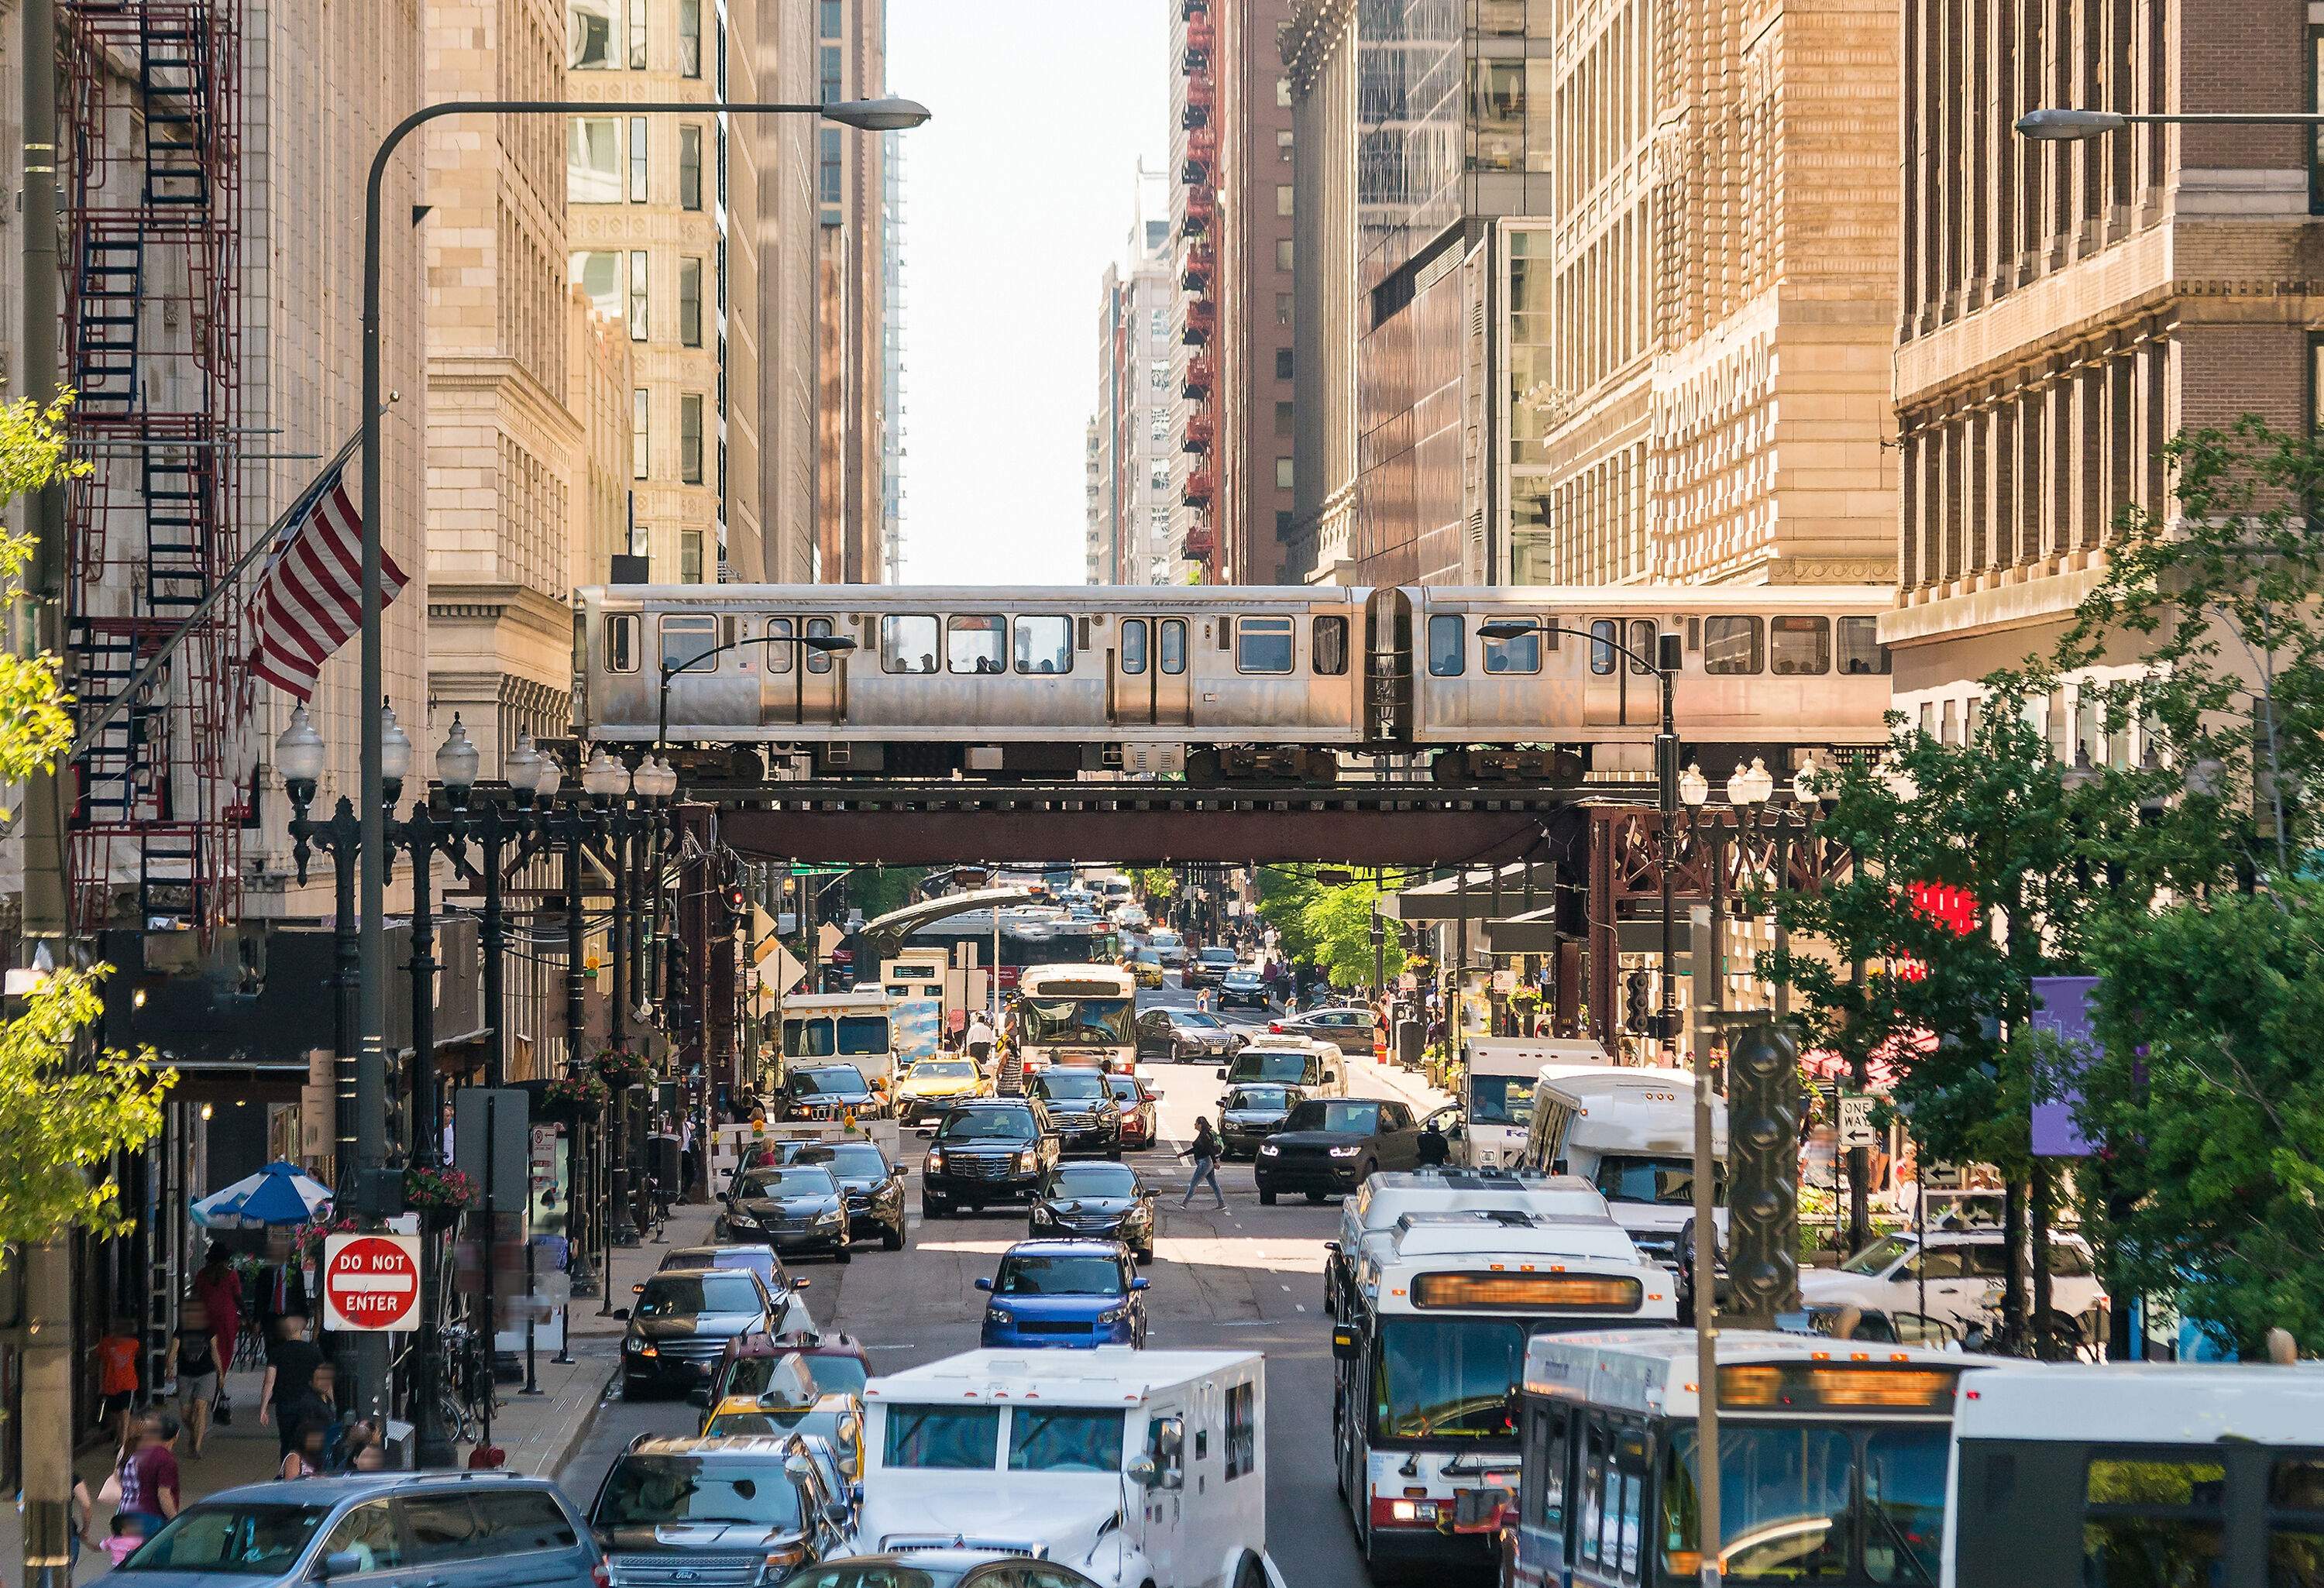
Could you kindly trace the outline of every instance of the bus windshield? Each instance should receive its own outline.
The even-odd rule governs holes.
[[[1019,1002],[1023,1041],[1029,1046],[1080,1045],[1131,1046],[1133,1000],[1123,998],[1069,998],[1046,999],[1027,997]]]
[[[1942,1425],[1922,1423],[1866,1427],[1724,1422],[1720,1431],[1720,1531],[1727,1580],[1737,1582],[1867,1581],[1903,1585],[1938,1583],[1947,1478],[1948,1431]],[[1691,1581],[1697,1574],[1696,1441],[1691,1426],[1672,1429],[1662,1490],[1661,1545],[1665,1572]]]
[[[1508,1396],[1522,1376],[1529,1321],[1519,1317],[1463,1318],[1394,1318],[1381,1320],[1375,1383],[1377,1438],[1515,1441]],[[1560,1329],[1576,1327],[1572,1320],[1560,1318]]]
[[[1596,1189],[1610,1202],[1689,1206],[1692,1200],[1692,1161],[1686,1158],[1608,1156],[1600,1160],[1595,1177]],[[1714,1170],[1714,1197],[1724,1202],[1724,1170]]]
[[[1524,1128],[1531,1123],[1533,1094],[1537,1077],[1529,1076],[1471,1075],[1469,1123],[1491,1124]]]

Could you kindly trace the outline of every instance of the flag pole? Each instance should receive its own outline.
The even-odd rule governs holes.
[[[317,485],[343,466],[360,445],[364,432],[360,427],[297,495],[263,536],[249,548],[117,693],[80,730],[65,758],[67,762],[82,757],[104,731],[153,679],[221,601],[238,587],[241,577],[260,556],[272,549],[282,533],[313,500]]]

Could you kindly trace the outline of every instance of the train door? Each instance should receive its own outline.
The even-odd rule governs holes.
[[[1188,619],[1167,616],[1155,622],[1154,711],[1152,720],[1158,725],[1188,726],[1192,720],[1192,688],[1189,654],[1190,643]]]
[[[1599,618],[1590,621],[1589,671],[1584,689],[1584,723],[1591,726],[1656,726],[1660,721],[1660,688],[1652,664],[1657,654],[1658,625],[1654,620]]]
[[[1108,683],[1110,720],[1120,725],[1184,725],[1191,721],[1191,688],[1189,679],[1187,619],[1126,617],[1119,623],[1118,642],[1111,651]]]
[[[817,616],[801,620],[786,616],[766,620],[763,635],[778,642],[752,648],[763,653],[760,667],[761,721],[769,726],[835,723],[840,720],[840,677],[834,655],[787,642],[802,632],[810,636],[829,636],[835,633],[834,619]]]
[[[713,655],[722,643],[719,618],[710,614],[661,614],[657,623],[659,687],[665,700],[657,702],[657,709],[673,729],[699,727],[719,722],[716,699],[722,692],[719,670],[737,666],[733,653]]]

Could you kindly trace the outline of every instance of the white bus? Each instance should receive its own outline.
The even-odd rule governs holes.
[[[1029,1072],[1055,1064],[1093,1065],[1113,1073],[1130,1074],[1134,1067],[1136,983],[1131,973],[1109,965],[1073,964],[1027,966],[1019,976],[1011,1016],[1019,1048]]]
[[[1984,1360],[1952,1353],[1755,1331],[1725,1331],[1717,1337],[1720,1561],[1726,1583],[1812,1583],[1831,1588],[1935,1584],[1943,1539],[1949,1435],[1958,1380]],[[1695,1588],[1702,1577],[1697,1516],[1698,1339],[1692,1332],[1625,1332],[1534,1339],[1525,1359],[1520,1434],[1524,1466],[1504,1580],[1518,1588]],[[2066,1588],[2089,1579],[2017,1570],[1979,1580],[1982,1588]]]
[[[1527,1176],[1454,1168],[1426,1168],[1416,1171],[1379,1171],[1367,1177],[1354,1196],[1343,1199],[1340,1237],[1326,1242],[1324,1306],[1327,1316],[1336,1317],[1369,1249],[1394,1239],[1397,1223],[1407,1214],[1508,1211],[1554,1216],[1605,1219],[1609,1217],[1605,1199],[1585,1182],[1572,1177]]]
[[[2135,1363],[2054,1365],[2012,1364],[1980,1371],[1956,1408],[1941,1582],[1949,1588],[1979,1588],[1997,1583],[2154,1583],[2301,1588],[2324,1583],[2324,1367],[2313,1365]]]
[[[1563,1217],[1499,1209],[1405,1214],[1388,1240],[1367,1240],[1333,1331],[1338,1481],[1360,1545],[1376,1576],[1397,1567],[1485,1563],[1492,1560],[1504,1510],[1514,1501],[1518,1467],[1513,1407],[1528,1340],[1538,1334],[1675,1321],[1675,1286],[1662,1269],[1640,1257],[1619,1227],[1602,1216]]]
[[[1585,1039],[1484,1039],[1467,1042],[1461,1144],[1454,1154],[1467,1168],[1495,1168],[1517,1165],[1525,1155],[1533,1113],[1533,1094],[1541,1073],[1547,1066],[1608,1066],[1608,1055],[1596,1041]]]
[[[1676,1267],[1678,1235],[1692,1215],[1694,1122],[1692,1074],[1674,1068],[1600,1064],[1552,1064],[1537,1071],[1527,1142],[1517,1167],[1531,1173],[1572,1173],[1593,1184],[1644,1251],[1667,1267]],[[1719,1172],[1713,1188],[1721,1235],[1726,1230],[1724,1170],[1727,1149],[1725,1099],[1713,1097],[1713,1152]]]

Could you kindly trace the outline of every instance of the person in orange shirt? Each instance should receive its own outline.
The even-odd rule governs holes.
[[[127,1450],[132,1410],[140,1385],[139,1361],[141,1343],[127,1324],[116,1318],[108,1323],[106,1332],[95,1345],[103,1413],[114,1427],[117,1450]]]

